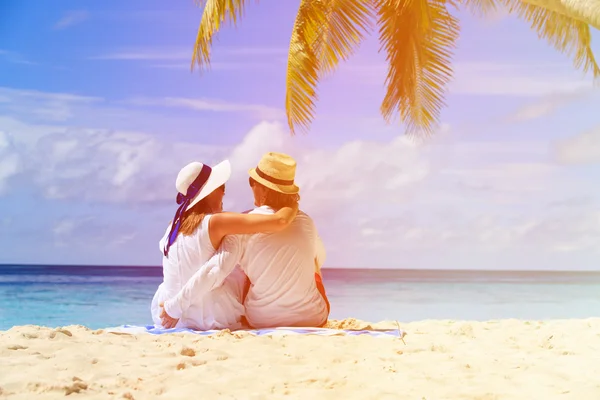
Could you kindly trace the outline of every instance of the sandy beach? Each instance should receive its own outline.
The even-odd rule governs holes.
[[[151,399],[155,398],[250,399],[280,398],[299,399],[476,399],[480,400],[509,399],[563,399],[594,400],[600,398],[600,319],[529,321],[508,320],[481,322],[446,321],[424,321],[399,325],[409,333],[403,341],[397,338],[294,335],[279,337],[256,337],[244,332],[223,332],[206,338],[191,334],[151,335],[116,334],[74,325],[57,329],[35,326],[23,326],[0,332],[0,398],[23,399],[81,398],[92,399]],[[397,328],[395,321],[372,324],[354,320],[330,321],[330,328]]]

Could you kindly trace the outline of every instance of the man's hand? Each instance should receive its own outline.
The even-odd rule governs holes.
[[[298,208],[297,206],[295,207],[284,207],[277,211],[276,214],[277,215],[281,218],[281,222],[286,225],[289,225],[295,218],[298,212]]]
[[[171,317],[168,315],[164,308],[164,302],[161,302],[159,305],[162,309],[160,316],[162,325],[163,327],[168,329],[173,328],[175,327],[179,320]]]

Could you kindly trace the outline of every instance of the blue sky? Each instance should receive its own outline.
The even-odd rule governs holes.
[[[569,59],[553,50],[522,22],[501,13],[483,21],[460,12],[462,32],[455,58],[455,74],[436,135],[418,143],[405,138],[401,124],[385,125],[379,113],[386,67],[375,36],[363,44],[358,53],[320,86],[317,117],[308,135],[288,136],[283,111],[286,52],[298,2],[269,0],[250,2],[240,26],[224,28],[214,46],[212,69],[204,74],[188,70],[201,10],[192,2],[126,1],[63,1],[57,3],[17,0],[2,3],[0,31],[0,263],[160,265],[158,241],[174,211],[174,179],[180,167],[193,160],[214,163],[229,157],[235,170],[224,203],[229,210],[244,210],[252,204],[245,173],[267,150],[286,151],[298,159],[298,181],[302,189],[302,207],[313,216],[328,248],[328,267],[527,269],[600,269],[600,95],[592,87],[592,78],[574,70]],[[599,34],[594,31],[594,51],[600,55]]]

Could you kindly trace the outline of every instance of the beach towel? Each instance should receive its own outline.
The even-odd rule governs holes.
[[[366,335],[376,337],[402,338],[406,335],[405,331],[397,329],[389,330],[359,330],[337,329],[315,328],[279,327],[277,328],[246,330],[241,330],[236,332],[246,332],[258,336],[304,335],[339,336],[349,336]],[[197,331],[191,329],[177,328],[166,329],[153,326],[143,326],[123,325],[123,326],[105,329],[106,331],[116,333],[141,334],[152,334],[156,335],[172,333],[187,333],[206,336],[218,334],[221,330]]]

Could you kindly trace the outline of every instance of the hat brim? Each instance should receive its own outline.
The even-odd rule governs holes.
[[[251,178],[262,185],[277,192],[284,194],[295,194],[299,193],[299,188],[296,184],[290,185],[282,185],[271,182],[261,177],[256,173],[256,169],[252,167],[248,172]]]
[[[218,188],[226,183],[230,179],[231,175],[231,166],[229,160],[225,160],[212,168],[210,175],[206,183],[194,199],[190,203],[188,209],[192,208],[196,204],[203,199],[209,195]]]

